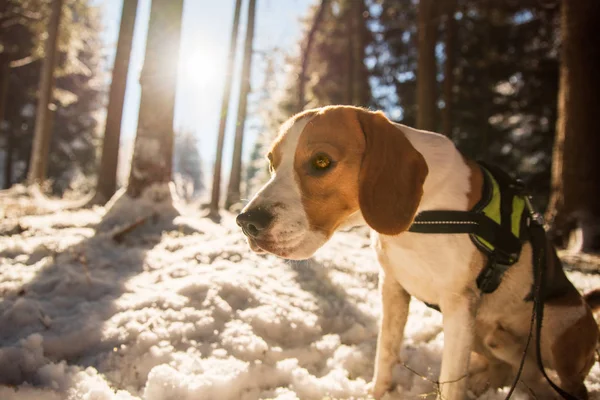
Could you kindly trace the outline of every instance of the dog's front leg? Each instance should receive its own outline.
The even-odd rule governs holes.
[[[475,320],[478,303],[476,299],[470,296],[461,296],[442,300],[440,306],[443,316],[444,345],[440,377],[440,391],[437,400],[463,400],[465,396],[470,356],[474,338]]]
[[[399,353],[403,339],[404,329],[408,314],[410,300],[410,296],[396,280],[394,277],[386,274],[382,268],[379,278],[379,289],[381,297],[382,307],[382,313],[376,353],[374,376],[371,386],[371,392],[374,398],[378,399],[384,395],[390,388],[392,381],[392,371],[394,366],[399,360]]]

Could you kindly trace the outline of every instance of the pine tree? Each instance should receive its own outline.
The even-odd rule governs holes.
[[[600,108],[600,76],[598,72],[600,68],[600,36],[597,28],[600,23],[600,3],[592,1],[572,1],[566,0],[562,2],[561,28],[562,40],[560,73],[559,116],[557,123],[557,136],[554,148],[554,157],[552,173],[552,195],[551,202],[547,215],[552,222],[554,236],[559,244],[568,245],[567,241],[576,227],[581,230],[581,239],[579,243],[569,243],[574,250],[593,251],[600,250],[600,171],[600,137],[597,131],[596,113]]]
[[[225,81],[221,110],[216,152],[214,165],[211,198],[209,209],[210,215],[214,216],[218,215],[220,199],[221,187],[222,162],[223,150],[230,98],[233,75],[233,70],[237,45],[237,40],[239,28],[239,21],[242,3],[241,0],[236,0],[230,42]]]
[[[418,11],[418,58],[417,81],[417,105],[418,109],[416,127],[422,129],[432,131],[436,130],[436,119],[437,109],[436,102],[437,98],[436,89],[436,70],[437,72],[435,53],[437,27],[435,19],[436,15],[436,4],[435,0],[419,0]]]
[[[58,42],[58,36],[62,10],[63,0],[52,0],[52,9],[48,25],[48,36],[46,40],[45,53],[42,69],[39,90],[39,98],[37,106],[35,132],[28,179],[30,184],[41,183],[46,178],[48,163],[48,157],[50,149],[50,137],[54,115],[53,109],[51,105],[55,79],[54,75],[55,71]]]
[[[329,0],[322,0],[316,13],[312,24],[308,32],[302,55],[300,71],[298,81],[298,97],[297,112],[304,110],[306,99],[306,79],[309,63],[311,53],[315,36],[320,27],[322,21],[329,5]]]
[[[442,125],[441,132],[452,139],[453,125],[452,117],[454,98],[454,73],[456,53],[456,38],[457,22],[455,18],[455,14],[457,9],[457,0],[446,0],[445,5],[445,33],[444,49],[445,53],[444,68],[443,95],[444,106],[441,117],[442,121]]]
[[[456,18],[456,47],[452,82],[446,82],[446,94],[452,88],[451,116],[452,124],[452,138],[466,156],[499,164],[512,173],[520,175],[533,193],[539,207],[544,207],[548,190],[550,156],[556,115],[557,71],[555,32],[556,10],[533,0],[509,2],[458,0]],[[377,87],[375,100],[378,108],[385,109],[394,120],[416,127],[416,85],[418,49],[415,8],[412,0],[381,0],[381,6],[373,16],[375,29],[374,55],[377,59],[371,73]],[[443,76],[442,58],[436,57],[437,75]],[[437,49],[445,49],[441,38],[436,43]],[[434,100],[440,105],[442,89]],[[436,131],[443,129],[436,124]]]
[[[177,67],[179,55],[183,0],[153,0],[151,9],[144,64],[140,78],[141,94],[137,133],[135,141],[127,194],[134,198],[139,197],[145,189],[156,183],[168,183],[172,177],[174,130],[173,132],[174,109],[177,74]]]
[[[116,191],[117,183],[117,169],[119,153],[121,126],[128,71],[129,67],[135,21],[137,12],[138,0],[124,0],[122,9],[121,20],[110,89],[107,109],[106,124],[104,134],[101,159],[97,177],[96,193],[92,203],[97,204],[103,204],[111,198]]]
[[[307,79],[305,91],[306,102],[305,107],[309,108],[333,104],[349,104],[365,106],[370,104],[371,96],[369,82],[370,73],[365,64],[366,52],[372,41],[371,32],[367,29],[366,9],[363,1],[339,0],[331,0],[327,4],[322,20],[314,34],[314,39],[311,49],[310,61],[306,73]],[[310,11],[307,19],[311,24],[307,30],[309,36],[317,15],[321,11],[321,7],[314,6]],[[296,80],[293,74],[288,79]],[[292,72],[297,74],[298,70]],[[302,41],[307,41],[308,37]]]
[[[370,13],[364,2],[351,0],[329,0],[326,4],[320,23],[315,24],[323,3],[316,3],[309,11],[304,21],[305,28],[303,36],[300,41],[301,54],[286,57],[287,72],[281,80],[274,78],[279,75],[269,59],[276,54],[270,55],[267,59],[266,79],[260,91],[263,95],[259,101],[261,129],[251,153],[247,180],[250,193],[262,185],[269,177],[265,156],[268,148],[275,137],[282,123],[298,111],[299,103],[304,102],[306,108],[345,103],[363,106],[368,106],[374,103],[369,82],[371,71],[367,68],[365,59],[370,56],[368,49],[373,45],[373,36],[368,27]],[[305,95],[300,95],[299,77],[305,64]],[[308,39],[312,31],[313,41],[310,49],[309,62],[304,63]],[[352,40],[347,39],[348,25],[352,26]],[[353,77],[353,85],[348,86],[349,75]]]
[[[54,71],[55,85],[53,96],[56,103],[55,122],[52,131],[47,175],[53,184],[52,189],[57,195],[70,185],[74,178],[82,174],[88,176],[94,173],[98,123],[96,115],[103,106],[103,96],[104,92],[102,71],[103,43],[100,36],[101,29],[99,9],[90,5],[88,0],[65,0],[62,19],[59,30],[57,63]],[[44,58],[44,46],[51,3],[44,0],[8,0],[8,11],[0,16],[0,22],[7,28],[0,30],[0,42],[10,62],[8,98],[2,132],[6,151],[6,144],[10,144],[11,159],[5,159],[4,175],[10,174],[13,182],[17,183],[26,180],[30,164],[37,97],[42,62]]]
[[[245,42],[244,55],[242,70],[241,83],[235,134],[233,154],[232,157],[232,166],[230,172],[229,184],[224,208],[229,209],[234,205],[240,202],[241,196],[242,153],[244,130],[246,120],[247,104],[248,95],[250,91],[250,83],[252,59],[252,53],[255,22],[256,0],[249,0],[247,27]]]
[[[265,157],[268,147],[275,136],[278,128],[279,118],[279,112],[273,105],[273,99],[278,93],[277,83],[276,62],[277,52],[273,51],[272,53],[268,53],[265,58],[265,62],[264,79],[258,91],[258,97],[256,100],[257,110],[259,110],[254,114],[260,125],[258,129],[260,133],[257,138],[251,151],[246,171],[246,196],[251,196],[267,179],[269,174],[266,164]]]
[[[8,93],[10,81],[10,64],[8,55],[4,53],[0,53],[0,127],[4,119],[6,107],[8,99]],[[11,186],[12,178],[12,162],[14,145],[12,135],[7,131],[3,136],[5,137],[4,142],[4,169],[3,186],[6,190]]]

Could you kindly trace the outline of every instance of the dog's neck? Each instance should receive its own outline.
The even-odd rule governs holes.
[[[465,160],[450,139],[443,135],[421,131],[398,124],[399,129],[403,132],[411,143],[423,156],[427,164],[429,171],[424,184],[424,192],[417,212],[428,210],[456,210],[463,211],[468,209],[468,195],[471,189],[470,179],[471,171]]]

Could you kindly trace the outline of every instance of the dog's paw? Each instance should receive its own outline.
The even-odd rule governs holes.
[[[370,382],[367,386],[368,393],[376,400],[379,400],[391,389],[392,383],[391,377],[385,379],[381,378],[374,378],[372,382]]]

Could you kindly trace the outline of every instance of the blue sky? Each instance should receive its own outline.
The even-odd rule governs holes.
[[[213,164],[226,64],[235,0],[184,0],[184,6],[179,81],[177,95],[174,128],[190,130],[198,137],[205,170],[211,170]],[[254,42],[254,52],[267,51],[275,47],[286,49],[291,53],[296,50],[301,31],[300,20],[314,0],[257,0],[256,26]],[[150,11],[151,0],[139,0],[131,62],[128,79],[122,128],[122,142],[133,140],[136,131],[140,92],[138,80],[144,57],[145,39]],[[96,0],[103,13],[104,37],[108,53],[108,68],[111,69],[119,28],[122,0]],[[234,79],[225,146],[225,166],[228,170],[233,144],[234,122],[239,92],[239,79]],[[236,63],[236,78],[240,74],[248,0],[243,0],[243,4]],[[252,87],[258,87],[263,79],[263,65],[259,56],[255,54],[252,75]],[[244,155],[248,155],[258,132],[248,123],[244,143]],[[253,106],[250,102],[249,109]]]

